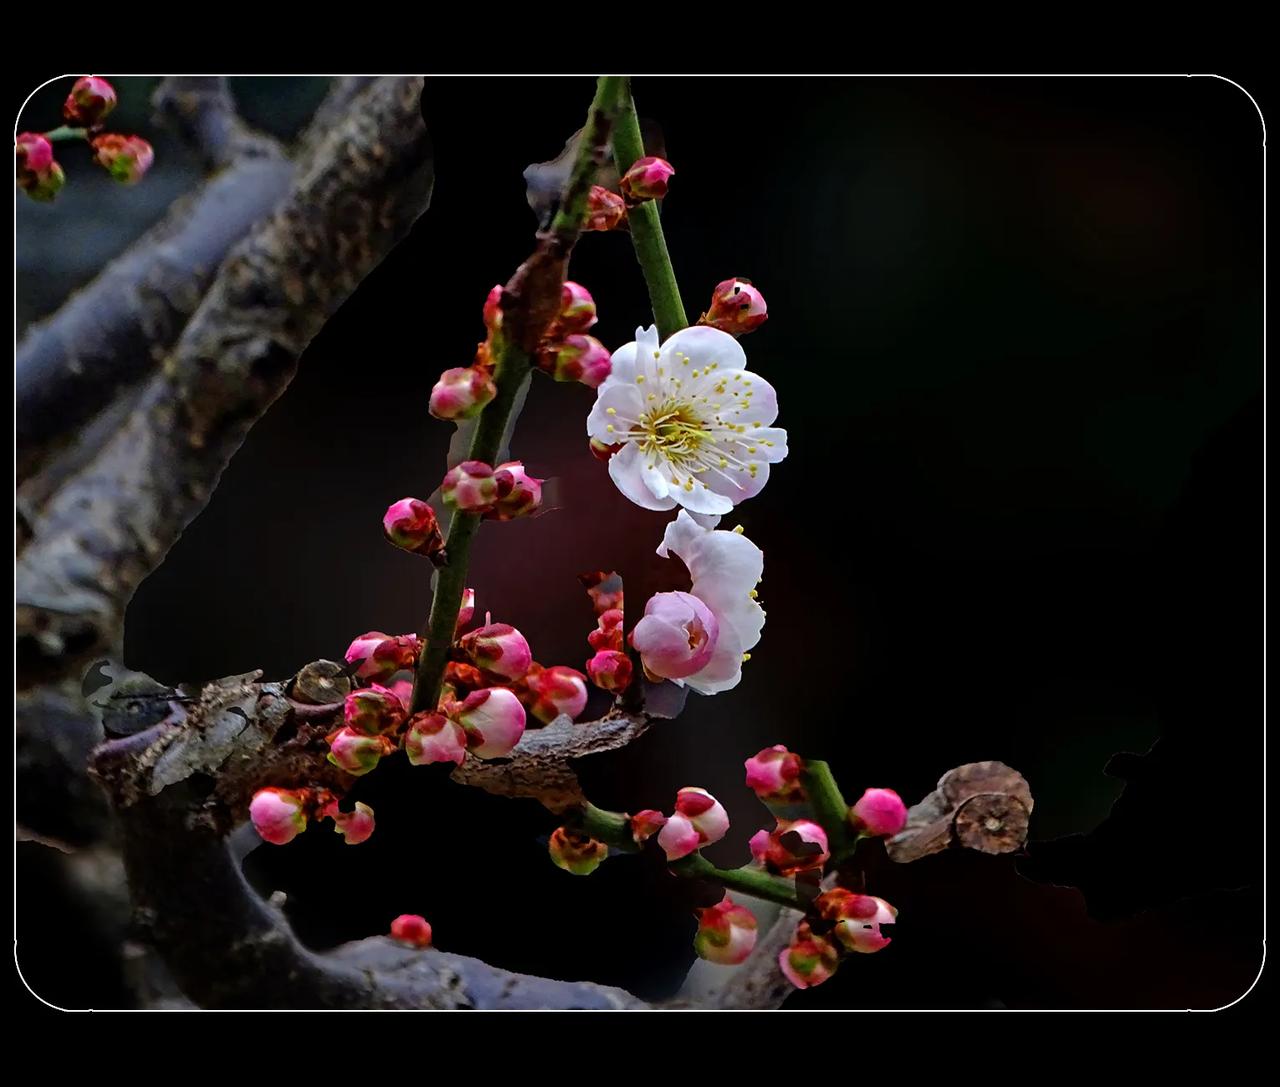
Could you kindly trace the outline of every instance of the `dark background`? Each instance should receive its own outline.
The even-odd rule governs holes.
[[[791,997],[787,1007],[1216,1008],[1246,992],[1261,963],[1262,124],[1240,89],[1216,78],[693,79],[636,79],[638,111],[662,124],[676,175],[662,218],[691,319],[721,278],[747,276],[766,294],[771,320],[743,342],[751,366],[776,386],[792,450],[762,494],[727,517],[765,550],[765,632],[737,690],[690,705],[625,751],[592,759],[582,774],[595,803],[619,809],[668,808],[680,785],[704,785],[726,804],[734,826],[708,856],[737,865],[767,814],[742,783],[742,760],[776,741],[831,763],[847,794],[889,785],[913,803],[958,763],[999,758],[1027,776],[1037,800],[1025,859],[955,852],[899,867],[873,855],[867,885],[901,910],[890,949],[849,962],[827,986]],[[520,172],[555,155],[585,115],[591,79],[430,78],[423,104],[436,152],[436,190],[428,214],[312,344],[291,387],[249,436],[210,503],[133,600],[126,628],[126,663],[169,683],[260,669],[279,679],[315,657],[338,657],[356,633],[418,629],[430,605],[428,565],[382,541],[378,518],[393,499],[429,493],[439,481],[451,428],[426,415],[427,394],[442,369],[471,361],[484,295],[530,252],[534,225]],[[516,970],[618,984],[651,999],[672,994],[693,957],[689,890],[653,856],[614,858],[585,880],[553,868],[544,851],[554,820],[533,803],[508,802],[450,785],[445,767],[414,769],[393,758],[354,791],[378,811],[377,835],[355,850],[319,830],[246,862],[258,887],[283,889],[299,936],[317,948],[382,931],[402,911],[429,917],[439,946]],[[540,662],[583,666],[593,616],[576,574],[615,567],[644,585],[676,588],[681,569],[652,555],[668,517],[630,506],[585,449],[591,390],[536,380],[512,448],[538,474],[559,479],[559,511],[482,532],[472,558],[479,607],[523,630]],[[18,326],[51,310],[191,184],[196,166],[179,146],[157,134],[157,166],[139,188],[117,188],[79,162],[55,205],[18,204]],[[59,944],[67,913],[28,845],[19,851],[19,961],[36,992],[67,1008],[123,1000],[110,968],[68,971]],[[599,303],[598,336],[613,349],[651,318],[628,237],[586,235],[571,266]],[[245,114],[283,136],[297,129],[324,90],[318,79],[234,80]],[[148,138],[147,80],[124,80],[120,116]],[[66,91],[60,84],[34,97],[18,128],[48,128]],[[1152,755],[1104,768],[1115,751],[1148,752]]]

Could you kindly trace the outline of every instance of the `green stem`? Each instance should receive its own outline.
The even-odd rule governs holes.
[[[815,760],[806,760],[802,776],[805,794],[818,822],[827,833],[830,853],[834,857],[844,854],[849,847],[850,831],[848,820],[849,806],[843,797],[827,763]]]
[[[749,866],[728,870],[718,868],[702,856],[700,852],[670,863],[670,870],[686,878],[703,878],[715,881],[730,889],[761,899],[799,910],[806,908],[796,893],[794,881],[773,875],[757,867]]]
[[[50,131],[43,133],[44,138],[51,142],[67,141],[75,139],[84,140],[88,138],[88,130],[84,128],[73,127],[64,125]]]
[[[579,811],[579,821],[582,832],[591,837],[619,849],[631,852],[637,851],[638,847],[631,832],[630,820],[625,814],[601,809],[587,801]]]
[[[470,547],[481,520],[481,515],[458,511],[452,518],[445,544],[446,565],[438,571],[424,645],[418,659],[412,701],[412,713],[435,709],[452,645],[468,573]],[[587,199],[606,142],[608,129],[624,98],[625,80],[617,76],[600,78],[564,198],[547,236],[567,254],[576,240],[586,216]],[[515,412],[518,393],[532,366],[532,356],[500,330],[494,334],[491,346],[497,394],[479,416],[466,459],[495,464]],[[555,282],[555,298],[559,298],[560,282]]]
[[[647,200],[628,210],[628,224],[636,254],[642,270],[661,340],[689,325],[683,305],[662,229],[657,201]],[[613,154],[619,176],[625,174],[632,164],[644,155],[643,141],[632,97],[627,87],[613,136]]]

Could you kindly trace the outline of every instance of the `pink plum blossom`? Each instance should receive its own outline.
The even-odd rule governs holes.
[[[850,823],[865,835],[873,837],[891,837],[903,829],[907,820],[907,808],[897,793],[891,789],[869,788],[852,808],[850,815]]]
[[[482,759],[506,757],[517,744],[525,729],[526,723],[525,709],[513,692],[505,688],[497,687],[473,691],[464,701],[451,705],[449,716],[460,724],[466,733],[469,752]]]
[[[744,763],[746,771],[746,783],[762,801],[769,803],[791,803],[803,798],[804,793],[800,778],[803,763],[799,756],[791,752],[784,745],[776,745],[762,750]]]
[[[656,325],[636,330],[636,340],[613,352],[611,373],[598,390],[596,403],[587,420],[587,435],[604,444],[623,446],[608,461],[609,475],[627,498],[644,508],[662,511],[681,506],[695,514],[718,515],[760,492],[768,481],[770,466],[787,456],[787,432],[772,425],[778,413],[776,392],[766,380],[746,369],[746,355],[735,337],[714,328],[694,326],[675,333],[660,346]]]
[[[465,758],[467,747],[467,736],[461,725],[439,713],[423,712],[415,715],[410,719],[404,742],[407,759],[413,765],[425,765],[442,762],[452,762],[456,765],[461,765]]]
[[[306,828],[307,820],[305,798],[297,791],[269,787],[258,790],[253,796],[249,810],[250,819],[257,833],[270,844],[282,845],[288,843]]]
[[[463,652],[467,654],[477,667],[501,677],[513,680],[519,679],[527,673],[532,662],[532,654],[527,641],[521,633],[509,624],[487,622],[485,626],[479,628],[463,636],[459,643]]]
[[[709,663],[715,648],[719,631],[718,619],[698,597],[682,592],[658,593],[647,602],[644,616],[637,624],[631,635],[631,644],[639,651],[646,670],[651,676],[670,679],[684,679],[702,670]]]

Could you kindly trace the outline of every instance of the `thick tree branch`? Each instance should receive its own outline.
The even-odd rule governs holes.
[[[17,562],[17,595],[20,687],[77,673],[94,656],[108,655],[118,640],[123,611],[140,580],[156,566],[190,520],[199,512],[249,428],[289,383],[300,354],[329,317],[405,233],[428,203],[432,177],[428,142],[419,107],[421,79],[383,77],[354,99],[348,118],[299,163],[294,184],[282,206],[235,247],[162,368],[144,387],[136,406],[87,466],[52,496],[31,523],[32,540]]]

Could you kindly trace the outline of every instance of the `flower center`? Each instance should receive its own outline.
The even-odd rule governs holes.
[[[660,405],[641,415],[635,428],[637,442],[644,453],[651,456],[659,454],[675,465],[682,466],[697,460],[701,449],[713,440],[705,422],[694,410],[690,403],[669,398]]]

